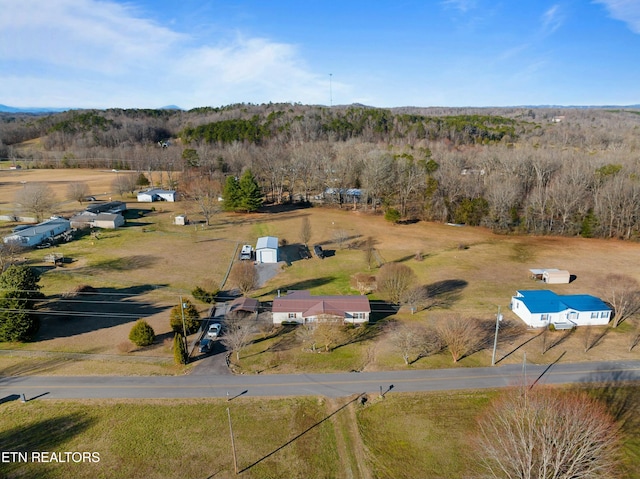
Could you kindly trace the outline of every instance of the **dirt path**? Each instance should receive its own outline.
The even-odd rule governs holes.
[[[356,401],[350,403],[341,414],[337,414],[332,417],[332,421],[336,435],[336,446],[343,472],[343,477],[347,479],[373,479],[373,474],[368,465],[366,448],[360,435],[357,423],[356,409],[360,404]],[[336,401],[331,401],[331,405],[337,409],[341,405]],[[349,398],[350,402],[354,398]]]

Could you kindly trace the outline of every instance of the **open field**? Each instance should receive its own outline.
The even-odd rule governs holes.
[[[45,477],[52,478],[124,478],[233,477],[234,469],[227,411],[228,406],[231,416],[240,478],[443,478],[483,478],[474,442],[477,418],[497,392],[484,390],[433,394],[388,394],[382,399],[372,394],[363,406],[355,397],[332,401],[319,398],[254,399],[237,398],[230,402],[217,399],[135,401],[114,400],[108,401],[12,401],[2,404],[3,422],[0,432],[0,449],[4,451],[97,452],[101,460],[95,463],[1,463],[2,476],[9,478]],[[615,397],[609,397],[613,409],[618,403],[627,405],[616,411],[623,425],[623,478],[636,478],[640,473],[637,410],[640,401],[638,387],[615,388]],[[593,394],[605,394],[596,389]]]
[[[432,223],[391,225],[380,216],[345,208],[271,209],[248,215],[218,214],[208,228],[202,223],[180,226],[172,225],[174,215],[185,212],[193,220],[200,221],[194,204],[187,202],[142,204],[129,200],[130,218],[125,229],[100,232],[95,239],[88,235],[53,249],[70,261],[57,269],[43,262],[47,249],[28,252],[24,259],[43,270],[41,284],[49,303],[43,307],[54,313],[43,317],[41,329],[34,342],[22,345],[0,345],[4,349],[55,351],[113,355],[123,358],[140,356],[171,360],[170,350],[163,341],[171,337],[168,322],[169,310],[196,286],[212,289],[219,287],[240,243],[254,243],[258,236],[273,235],[297,244],[303,217],[310,219],[312,234],[311,244],[321,244],[330,255],[324,260],[290,258],[287,266],[252,296],[266,301],[289,289],[309,289],[316,294],[355,294],[348,283],[352,274],[369,271],[363,252],[354,246],[370,235],[381,258],[387,261],[401,261],[410,266],[424,285],[449,284],[454,288],[447,304],[411,315],[403,312],[386,318],[400,321],[434,323],[457,313],[493,324],[500,305],[507,321],[519,325],[519,320],[506,308],[516,289],[549,288],[560,294],[604,294],[603,280],[609,272],[625,274],[640,280],[640,246],[636,243],[575,238],[499,236],[481,228],[455,227]],[[248,372],[271,372],[393,369],[406,367],[379,331],[358,342],[341,347],[329,354],[303,354],[294,334],[284,333],[254,344],[244,352],[238,367]],[[639,347],[628,353],[628,338],[635,325],[629,322],[617,330],[593,329],[592,337],[605,336],[585,354],[583,332],[559,333],[543,338],[538,330],[501,337],[497,358],[504,362],[521,362],[526,351],[527,361],[549,363],[562,355],[564,361],[639,358]],[[12,210],[13,195],[24,181],[48,181],[62,200],[69,181],[86,181],[92,193],[105,199],[108,193],[114,172],[86,170],[7,170],[1,172],[0,209]],[[84,361],[85,367],[61,363],[58,374],[144,374],[145,365],[136,363],[135,368],[99,365],[100,361]],[[159,340],[152,346],[139,351],[124,352],[132,323],[142,316],[153,326]],[[528,278],[529,267],[554,267],[569,270],[577,279],[571,283],[558,285],[537,284]],[[81,285],[89,285],[100,290],[88,303],[72,303],[62,295]],[[453,366],[445,353],[413,362],[412,368],[428,368]],[[492,357],[488,348],[460,360],[459,366],[488,365]],[[36,358],[23,370],[16,369],[17,360],[0,357],[0,369],[22,374],[38,370]],[[149,374],[174,374],[183,370],[151,365]],[[63,203],[56,212],[68,214],[83,208],[77,203]],[[333,240],[340,229],[350,238],[342,247]],[[543,342],[557,344],[543,355]],[[12,224],[0,225],[0,234],[7,234]],[[422,262],[413,259],[418,251],[424,255]],[[203,315],[207,306],[198,304]],[[82,312],[78,317],[69,311]]]

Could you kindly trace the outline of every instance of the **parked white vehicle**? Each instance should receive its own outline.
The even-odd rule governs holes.
[[[207,337],[212,338],[217,338],[219,335],[221,331],[221,324],[218,323],[214,323],[210,325],[207,333]]]

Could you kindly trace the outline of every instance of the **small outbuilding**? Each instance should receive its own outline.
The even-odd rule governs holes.
[[[94,217],[91,223],[93,227],[109,229],[115,229],[124,225],[125,223],[124,217],[120,214],[106,213],[100,213]]]
[[[569,283],[571,277],[569,271],[552,268],[535,268],[529,270],[531,278],[537,280],[550,284],[565,284]]]
[[[258,238],[256,245],[255,252],[255,257],[257,262],[262,263],[278,263],[278,237],[266,236],[268,237],[264,237]]]
[[[188,220],[186,214],[179,214],[181,215],[176,215],[174,219],[174,224],[183,226],[188,224]]]

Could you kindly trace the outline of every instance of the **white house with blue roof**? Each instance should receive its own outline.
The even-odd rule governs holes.
[[[552,324],[562,327],[571,326],[600,325],[607,325],[611,317],[612,309],[599,298],[589,295],[560,295],[548,290],[520,290],[512,297],[510,306],[512,311],[530,327],[534,328],[541,327],[546,327]]]

